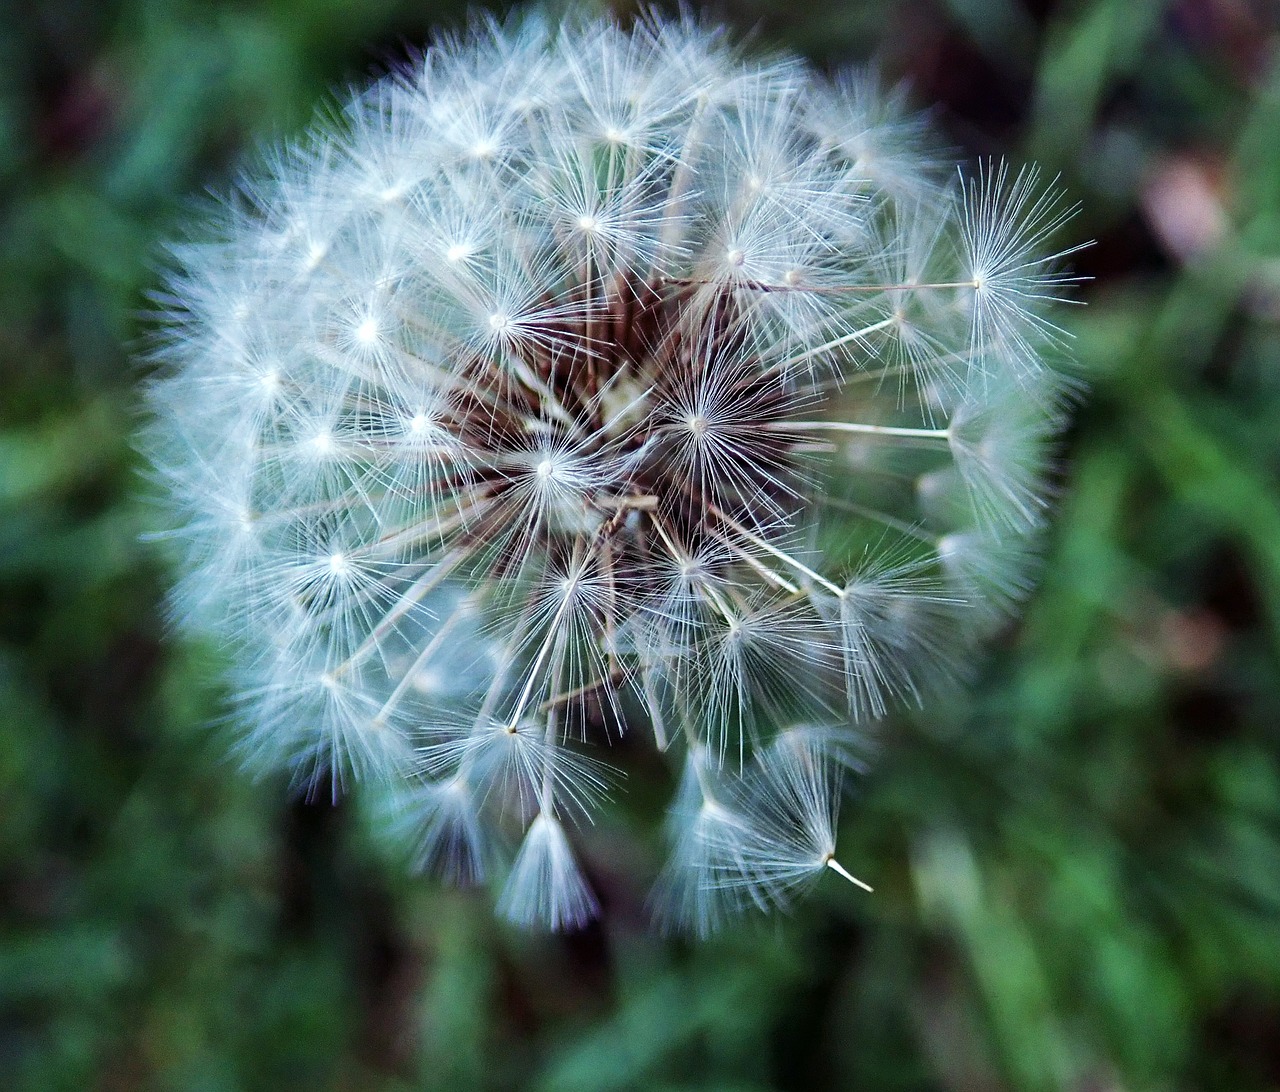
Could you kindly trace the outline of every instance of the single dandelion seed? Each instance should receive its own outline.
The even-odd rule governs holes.
[[[1049,365],[1067,337],[1050,310],[1070,280],[1050,239],[1071,212],[1035,172],[988,164],[955,181],[928,149],[928,129],[869,74],[827,83],[790,57],[746,61],[720,31],[653,16],[627,31],[609,21],[557,21],[531,16],[477,26],[348,99],[240,183],[193,244],[176,245],[161,308],[147,443],[183,558],[172,613],[184,627],[218,635],[231,651],[245,764],[288,771],[306,792],[368,782],[385,792],[384,824],[410,843],[420,866],[458,884],[495,884],[498,912],[520,925],[576,929],[601,911],[574,830],[599,812],[620,778],[593,753],[621,731],[647,731],[680,771],[667,828],[672,853],[652,896],[662,926],[706,935],[741,910],[783,908],[828,872],[870,892],[835,849],[842,774],[863,767],[855,742],[872,723],[956,675],[973,645],[1027,594],[1048,499],[1044,467],[1070,388]]]

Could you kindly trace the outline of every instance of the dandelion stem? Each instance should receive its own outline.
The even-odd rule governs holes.
[[[895,325],[898,321],[895,315],[878,322],[842,335],[775,364],[771,370],[785,369],[815,357],[823,355],[852,342],[862,342],[870,335]]]
[[[897,518],[877,509],[834,497],[824,497],[821,502],[825,506],[852,513],[882,524],[900,532],[904,535],[936,548],[940,537],[925,530],[918,525]]]
[[[330,674],[336,678],[377,648],[392,626],[428,594],[442,583],[475,549],[471,546],[460,546],[452,550],[409,587],[383,616],[357,648],[344,662],[333,669]]]
[[[855,877],[849,872],[832,856],[826,858],[826,866],[851,883],[861,888],[870,893],[874,891],[872,887],[863,881]]]
[[[510,370],[524,385],[539,397],[539,408],[549,413],[563,424],[576,436],[582,436],[582,431],[577,420],[569,412],[548,385],[535,374],[523,360],[516,358],[510,363]]]
[[[787,420],[775,422],[765,422],[759,427],[770,432],[802,432],[819,431],[842,432],[932,441],[939,440],[950,441],[951,429],[926,429],[907,427],[875,425],[866,423],[816,420],[802,421]]]
[[[381,538],[371,545],[368,552],[372,556],[375,550],[381,553],[394,552],[429,539],[441,538],[466,525],[468,513],[490,500],[492,485],[486,484],[472,488],[470,499],[458,505],[453,512],[446,517],[429,520],[403,528]],[[452,499],[457,500],[465,494],[459,493]]]
[[[514,730],[530,700],[533,689],[540,676],[542,665],[556,643],[562,635],[559,629],[560,624],[573,600],[581,573],[575,573],[566,579],[562,600],[547,628],[547,635],[527,673],[524,686],[507,724],[507,731]]]
[[[621,666],[616,666],[606,675],[592,681],[584,683],[571,690],[558,693],[546,700],[538,707],[538,711],[544,713],[574,701],[604,687],[617,684],[625,677]]]
[[[976,279],[960,281],[944,282],[906,282],[891,284],[827,285],[781,284],[745,280],[736,282],[735,287],[758,292],[776,293],[843,294],[873,294],[884,292],[970,288],[979,289],[983,283]],[[695,278],[668,278],[660,278],[661,284],[681,286],[694,286],[715,283],[705,279]]]
[[[443,622],[404,674],[375,717],[374,721],[383,721],[411,684],[418,673],[429,661],[472,605],[469,598],[460,603],[453,614]]]
[[[728,526],[758,547],[826,589],[838,597],[843,598],[845,591],[786,552],[773,545],[766,540],[754,534],[713,505],[709,505],[707,509]]]
[[[769,582],[793,595],[800,595],[800,589],[757,559],[721,531],[717,529],[712,532],[717,539],[725,544],[743,561]]]

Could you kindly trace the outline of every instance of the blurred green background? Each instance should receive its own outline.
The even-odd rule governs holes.
[[[1021,623],[1002,635],[968,700],[893,722],[842,816],[841,858],[878,888],[868,897],[831,878],[790,917],[748,922],[709,944],[664,941],[650,931],[642,902],[660,855],[653,833],[662,765],[633,746],[631,788],[612,817],[583,836],[587,868],[606,905],[606,924],[567,938],[524,935],[494,921],[487,895],[443,891],[369,840],[357,806],[291,801],[282,782],[253,782],[224,757],[216,650],[166,641],[160,606],[168,574],[139,536],[148,519],[128,438],[138,416],[140,313],[162,239],[178,231],[202,187],[220,188],[247,149],[298,130],[327,90],[357,81],[463,17],[460,4],[391,0],[55,0],[26,4],[0,5],[0,1090],[315,1089],[765,1090],[1259,1090],[1280,1088],[1280,61],[1280,10],[1269,0],[721,0],[715,12],[759,48],[787,45],[828,69],[875,58],[888,78],[906,78],[961,162],[990,154],[1040,162],[1084,207],[1063,241],[1098,240],[1076,260],[1088,306],[1064,313],[1092,389],[1063,445],[1060,509],[1040,588]]]

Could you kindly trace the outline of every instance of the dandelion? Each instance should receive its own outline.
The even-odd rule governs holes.
[[[835,855],[841,772],[857,763],[854,734],[960,672],[967,649],[1028,591],[1034,537],[1046,514],[1045,451],[1060,423],[1064,386],[1045,361],[1064,338],[1047,309],[1067,281],[1047,240],[1068,213],[1033,171],[991,167],[958,182],[936,168],[925,128],[868,74],[829,86],[793,59],[746,60],[718,31],[653,18],[628,31],[606,21],[556,25],[529,17],[447,41],[348,100],[221,201],[197,241],[177,246],[165,292],[148,442],[184,558],[172,609],[181,625],[218,636],[232,652],[243,758],[254,770],[286,769],[306,791],[364,781],[391,787],[391,824],[412,839],[421,865],[457,883],[495,883],[498,911],[519,924],[576,928],[600,909],[575,850],[575,826],[595,816],[620,776],[599,759],[600,745],[621,732],[646,731],[682,770],[668,825],[673,853],[653,898],[663,923],[705,934],[742,907],[784,907],[807,885],[832,872],[863,886]]]

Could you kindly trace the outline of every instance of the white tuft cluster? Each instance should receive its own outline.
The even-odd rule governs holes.
[[[174,613],[233,649],[246,763],[257,769],[286,768],[309,787],[371,778],[395,788],[396,823],[412,832],[423,865],[460,884],[500,881],[499,910],[515,922],[569,929],[598,913],[597,899],[574,854],[572,825],[593,816],[617,776],[590,752],[612,735],[644,728],[683,767],[668,827],[672,852],[653,901],[664,924],[706,934],[736,908],[780,906],[827,869],[852,879],[833,857],[839,782],[855,731],[958,669],[966,649],[1027,590],[1030,541],[1045,511],[1044,448],[1059,426],[1062,385],[1042,362],[1060,336],[1045,312],[1065,281],[1046,240],[1067,214],[1031,172],[988,168],[957,184],[935,170],[922,125],[865,78],[827,85],[794,60],[747,61],[715,31],[652,20],[629,32],[604,21],[561,27],[530,18],[509,27],[483,26],[370,86],[240,185],[212,217],[212,238],[174,248],[148,442],[186,553]]]

